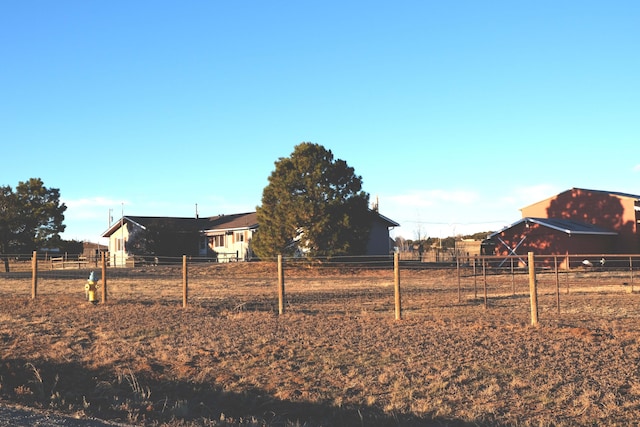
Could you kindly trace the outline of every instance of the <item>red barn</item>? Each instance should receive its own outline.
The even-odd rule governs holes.
[[[611,253],[614,246],[617,233],[588,224],[566,219],[534,218],[528,217],[522,219],[508,227],[489,236],[489,240],[495,244],[495,254],[503,256],[516,255],[526,256],[529,251],[538,254],[582,254]]]
[[[522,219],[488,237],[487,247],[493,247],[495,255],[525,255],[529,251],[542,255],[626,253],[640,253],[640,242],[638,230],[640,219],[640,196],[626,193],[574,188],[521,209]]]

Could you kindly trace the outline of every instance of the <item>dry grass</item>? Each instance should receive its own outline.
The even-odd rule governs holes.
[[[455,271],[408,271],[402,275],[404,320],[393,321],[393,273],[387,270],[289,270],[287,278],[287,313],[278,317],[273,265],[206,265],[190,269],[189,308],[181,308],[181,273],[179,267],[141,269],[109,278],[109,302],[93,306],[84,300],[84,281],[76,277],[42,276],[38,299],[30,300],[29,280],[0,278],[0,338],[1,342],[0,395],[4,400],[141,425],[267,425],[271,426],[392,425],[514,425],[523,426],[634,425],[640,417],[640,295],[627,292],[619,277],[591,277],[561,294],[561,314],[557,313],[554,279],[540,276],[540,327],[530,327],[526,277],[518,277],[514,296],[511,278],[489,277],[487,309],[482,280],[463,277],[459,295]]]

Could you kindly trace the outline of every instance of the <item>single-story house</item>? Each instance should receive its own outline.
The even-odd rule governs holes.
[[[201,234],[199,256],[210,256],[216,253],[218,261],[241,260],[250,260],[254,255],[251,250],[250,243],[254,233],[258,229],[257,216],[254,212],[229,215],[222,215],[210,218],[205,228],[201,230]]]
[[[131,216],[124,216],[105,231],[101,236],[109,239],[109,258],[112,266],[123,266],[135,255],[149,255],[175,257],[185,255],[214,258],[218,261],[249,260],[254,256],[250,243],[253,235],[259,227],[256,212],[234,214],[200,218]],[[374,211],[374,215],[367,250],[367,255],[388,255],[392,250],[389,229],[400,225]]]
[[[114,266],[122,266],[135,255],[154,255],[160,257],[175,257],[184,255],[214,258],[219,261],[250,259],[251,255],[249,244],[253,233],[257,229],[256,214],[252,212],[229,215],[222,215],[201,218],[183,217],[124,216],[103,233],[102,237],[109,238],[110,263]]]

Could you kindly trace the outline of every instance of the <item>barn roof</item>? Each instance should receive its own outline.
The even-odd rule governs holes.
[[[549,218],[541,218],[525,217],[499,231],[493,233],[488,236],[489,239],[509,229],[524,223],[532,223],[571,235],[615,235],[619,234],[587,223],[567,219]]]
[[[545,201],[554,199],[560,196],[568,193],[572,193],[579,192],[596,194],[608,196],[615,196],[619,197],[632,199],[637,202],[640,202],[640,195],[622,192],[613,191],[597,190],[574,187],[560,193],[542,200]],[[524,207],[520,209],[522,211],[534,205],[541,203],[541,201],[539,201]],[[640,210],[640,208],[636,206],[636,210]]]
[[[629,198],[635,199],[640,201],[640,195],[637,195],[629,193],[612,191],[595,190],[591,189],[577,188],[573,187],[572,190],[577,190],[594,193],[598,193],[612,195]]]

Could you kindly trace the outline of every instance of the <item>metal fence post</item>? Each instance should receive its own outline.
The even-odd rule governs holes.
[[[474,255],[473,263],[473,267],[474,287],[474,300],[477,300],[478,296],[477,281],[477,266],[476,268],[477,255]]]

